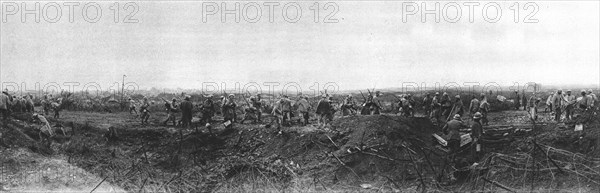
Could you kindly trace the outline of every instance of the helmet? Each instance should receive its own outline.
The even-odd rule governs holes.
[[[459,114],[455,114],[453,118],[458,120],[458,118],[459,120],[461,116]]]
[[[478,119],[482,118],[482,114],[480,112],[476,112],[473,117],[473,119]]]
[[[456,95],[455,98],[460,99],[461,98],[460,95]]]

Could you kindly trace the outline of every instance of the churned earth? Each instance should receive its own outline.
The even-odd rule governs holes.
[[[441,132],[440,127],[432,124],[429,119],[420,117],[408,118],[390,114],[366,116],[337,117],[330,126],[322,128],[315,125],[283,127],[280,134],[267,116],[263,124],[235,124],[229,129],[216,122],[211,130],[199,125],[186,129],[161,125],[164,114],[154,113],[149,125],[141,125],[136,116],[125,113],[68,112],[63,112],[59,120],[49,119],[53,123],[61,123],[67,132],[66,136],[59,135],[48,143],[39,139],[36,129],[39,125],[32,122],[28,114],[15,115],[2,129],[2,185],[10,192],[89,192],[95,188],[94,192],[279,192],[287,191],[298,192],[326,191],[331,192],[407,192],[490,191],[587,192],[599,190],[600,172],[600,158],[598,136],[600,128],[597,114],[586,114],[571,122],[557,124],[551,121],[550,113],[542,113],[535,126],[528,119],[525,111],[503,111],[490,114],[490,126],[485,126],[486,134],[482,140],[484,153],[479,160],[472,160],[467,144],[454,165],[449,163],[447,154],[430,135]],[[584,131],[574,131],[575,124],[583,124]]]

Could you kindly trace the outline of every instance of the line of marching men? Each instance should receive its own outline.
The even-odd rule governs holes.
[[[364,101],[362,105],[358,105],[352,95],[348,95],[340,102],[336,102],[333,97],[327,94],[323,94],[318,101],[315,108],[310,104],[308,96],[299,94],[296,100],[292,100],[287,95],[283,95],[271,105],[272,109],[269,115],[275,117],[274,122],[278,126],[290,126],[292,118],[298,116],[297,122],[302,125],[309,125],[310,112],[314,112],[317,117],[318,126],[328,126],[333,119],[339,107],[342,117],[355,115],[359,113],[362,115],[374,115],[379,114],[382,108],[382,104],[380,98],[383,95],[378,91],[373,93],[369,92],[366,98],[363,94]],[[247,106],[244,110],[244,114],[242,120],[238,120],[236,108],[238,107],[234,93],[221,97],[221,100],[213,101],[213,95],[204,96],[205,100],[201,104],[193,105],[190,101],[190,97],[188,94],[180,104],[176,98],[171,101],[163,99],[168,117],[163,122],[166,126],[170,121],[174,125],[179,125],[186,126],[191,124],[192,111],[196,108],[201,112],[200,120],[200,124],[210,124],[219,107],[222,111],[224,125],[228,126],[236,122],[243,123],[247,121],[258,122],[262,122],[262,116],[265,105],[260,94],[250,96],[249,100],[243,99]],[[462,115],[466,108],[460,99],[460,95],[456,95],[452,100],[447,93],[440,94],[436,93],[432,98],[429,93],[423,100],[423,106],[427,115],[439,122],[443,122],[451,120],[452,116],[456,114]],[[481,94],[481,101],[476,97],[473,98],[468,110],[472,115],[477,112],[481,113],[483,117],[484,123],[487,123],[487,113],[489,110],[489,105],[485,99],[485,95]],[[399,110],[404,116],[414,116],[414,110],[415,102],[410,94],[400,96],[398,104]],[[148,107],[152,104],[144,97],[140,110],[142,124],[148,124],[149,112]],[[130,99],[130,113],[137,113],[134,100]],[[176,117],[179,112],[183,113],[181,119],[177,121]]]
[[[220,100],[214,100],[214,95],[204,95],[204,100],[202,103],[195,105],[191,102],[191,96],[187,95],[182,101],[174,97],[171,101],[163,99],[166,113],[166,118],[163,122],[164,126],[170,123],[174,125],[180,125],[185,127],[190,125],[194,111],[201,112],[200,123],[208,126],[213,122],[213,118],[220,107],[223,118],[223,123],[228,126],[234,123],[243,123],[250,120],[254,123],[263,122],[263,112],[266,108],[265,104],[260,94],[252,95],[248,99],[236,100],[236,95],[232,94],[227,95],[222,96]],[[268,113],[270,117],[276,117],[268,124],[276,124],[278,127],[283,126],[290,126],[292,123],[292,118],[297,117],[297,122],[302,125],[308,125],[311,112],[317,114],[317,121],[319,126],[328,126],[333,119],[338,107],[341,111],[343,116],[357,115],[358,107],[350,94],[340,102],[336,102],[333,97],[327,94],[323,94],[318,101],[315,108],[310,104],[308,96],[299,94],[295,100],[291,99],[287,95],[283,95],[270,106],[272,110]],[[149,107],[154,103],[145,97],[140,104],[136,103],[133,99],[129,98],[129,110],[130,114],[140,114],[141,124],[148,124],[150,113]],[[381,104],[378,98],[382,93],[378,92],[369,95],[363,106],[361,114],[379,114],[381,108]],[[242,120],[238,120],[238,111],[236,111],[239,101],[244,101],[246,106]],[[180,113],[182,118],[177,119]]]

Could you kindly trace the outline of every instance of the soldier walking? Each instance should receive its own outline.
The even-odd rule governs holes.
[[[552,103],[555,113],[554,121],[559,122],[561,121],[562,110],[565,100],[561,90],[559,89],[552,98]]]
[[[150,116],[150,111],[148,109],[150,105],[150,104],[147,98],[145,97],[144,97],[142,105],[140,108],[141,116],[141,124],[147,124]]]
[[[135,106],[135,101],[131,98],[128,99],[129,107],[129,113],[132,114],[134,114],[131,112],[134,112],[137,116],[138,114],[138,113]]]
[[[436,123],[439,123],[440,121],[441,110],[440,96],[439,92],[436,92],[434,97],[432,98],[431,105],[432,113],[431,111],[430,119],[434,119],[435,117]]]
[[[209,96],[203,96],[206,98],[205,100],[200,107],[201,113],[202,111],[202,116],[200,120],[200,123],[203,124],[210,124],[211,121],[212,123],[212,117],[213,117],[216,110],[215,110],[213,101],[212,100],[212,95],[207,95]]]
[[[342,116],[347,116],[355,114],[355,109],[356,103],[353,99],[352,95],[348,95],[343,101],[341,107],[342,112]]]
[[[488,121],[487,116],[490,110],[490,106],[485,97],[485,95],[481,95],[480,100],[481,98],[481,103],[479,107],[479,111],[482,115],[481,122],[483,125],[488,125]]]
[[[469,111],[470,115],[474,115],[477,112],[479,112],[480,102],[475,95],[472,98],[471,103],[470,101]]]
[[[479,140],[483,134],[483,129],[481,121],[482,115],[481,113],[477,112],[473,115],[473,122],[471,126],[471,133],[470,133],[472,140],[472,147],[471,149],[472,161],[475,162],[479,159],[479,155],[481,151],[481,144]]]
[[[167,125],[168,122],[171,121],[173,122],[173,126],[176,126],[176,115],[178,107],[175,97],[174,99],[173,97],[172,102],[170,102],[164,99],[162,100],[165,102],[165,106],[167,114],[167,118],[163,123],[163,125]]]
[[[430,95],[430,93],[427,93],[423,100],[422,105],[425,112],[425,117],[430,116],[432,107],[432,99]]]
[[[319,126],[325,126],[328,124],[327,117],[330,113],[331,109],[331,106],[327,97],[327,96],[324,95],[320,101],[319,101],[317,106],[316,113],[318,116],[318,122]]]
[[[300,100],[298,100],[297,105],[298,105],[298,109],[297,109],[301,117],[302,118],[301,123],[303,126],[307,125],[309,122],[309,111],[312,109],[309,103],[308,102],[308,96],[301,96]]]
[[[564,97],[565,101],[565,118],[568,120],[572,120],[573,110],[577,101],[575,96],[571,94],[571,90],[567,90],[566,96]]]
[[[222,105],[224,119],[224,123],[225,122],[231,121],[230,122],[232,125],[234,121],[235,123],[236,116],[235,107],[236,109],[237,105],[234,100],[235,95],[233,94],[229,94],[229,96],[225,99],[223,104]]]
[[[180,107],[182,114],[181,123],[182,121],[182,127],[185,128],[190,127],[192,122],[193,107],[193,103],[190,101],[192,96],[186,95],[183,102],[181,102]]]

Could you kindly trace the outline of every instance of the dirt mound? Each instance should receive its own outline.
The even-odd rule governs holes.
[[[31,151],[45,155],[50,155],[55,152],[45,144],[41,143],[38,139],[38,133],[28,131],[33,131],[35,126],[19,120],[9,119],[6,124],[0,125],[2,131],[2,135],[0,141],[0,146],[3,146],[7,148],[14,147],[25,147],[30,149]]]
[[[414,179],[424,171],[416,171],[414,164],[426,162],[422,154],[426,151],[422,148],[431,146],[431,134],[437,130],[428,119],[422,118],[410,118],[382,115],[366,116],[342,118],[335,121],[332,125],[333,130],[337,132],[330,139],[321,140],[322,143],[332,144],[332,140],[336,143],[328,146],[334,149],[332,156],[331,162],[337,164],[333,178],[335,181],[340,180],[353,183],[359,182],[394,181],[402,181]],[[434,167],[430,161],[429,164],[430,168]]]
[[[402,139],[419,141],[429,145],[431,134],[438,130],[436,128],[427,118],[408,118],[396,116],[380,115],[374,116],[367,116],[340,118],[332,123],[332,129],[340,133],[336,136],[344,136],[341,141],[344,145],[341,147],[346,147],[353,146],[358,147],[361,145],[371,145],[397,142]]]
[[[316,129],[306,133],[306,127],[291,127],[283,128],[283,134],[278,134],[276,128],[268,128],[263,125],[245,125],[235,124],[233,128],[227,129],[218,126],[211,135],[206,128],[186,130],[174,129],[161,127],[119,128],[119,138],[115,141],[102,141],[99,133],[74,137],[66,148],[73,162],[98,174],[112,176],[108,181],[119,185],[127,190],[138,190],[143,186],[139,183],[147,177],[158,184],[146,184],[145,188],[156,189],[167,188],[185,191],[199,188],[217,191],[226,191],[244,190],[227,183],[250,176],[281,185],[274,187],[274,191],[289,188],[293,179],[303,176],[311,176],[327,187],[337,184],[345,184],[349,185],[361,182],[389,181],[414,180],[421,171],[417,172],[413,163],[424,163],[425,159],[420,158],[425,150],[420,147],[430,145],[430,136],[435,130],[433,125],[426,119],[380,115],[341,118],[333,122],[329,130]],[[143,173],[141,177],[129,178],[115,168],[136,173]],[[196,182],[193,187],[186,184],[190,182]],[[410,161],[413,157],[415,162]]]

